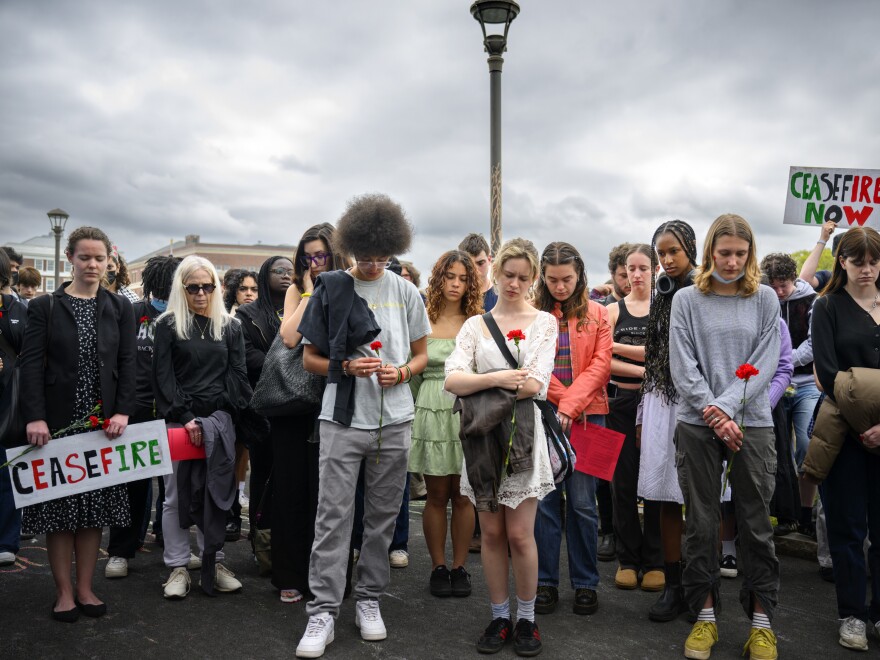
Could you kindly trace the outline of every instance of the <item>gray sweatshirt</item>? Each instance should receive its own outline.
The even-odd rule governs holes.
[[[702,410],[709,405],[715,405],[740,424],[744,382],[736,377],[736,369],[744,363],[751,363],[760,373],[749,380],[746,394],[745,427],[773,427],[768,393],[769,385],[777,368],[780,351],[779,302],[772,289],[762,284],[758,291],[750,297],[703,294],[693,285],[677,293],[673,300],[670,325],[670,371],[680,399],[677,419],[686,423],[704,425]]]

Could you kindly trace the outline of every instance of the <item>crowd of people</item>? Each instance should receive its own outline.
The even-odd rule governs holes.
[[[0,564],[14,562],[22,535],[44,534],[57,596],[50,616],[61,623],[105,615],[108,606],[96,595],[94,576],[104,527],[110,527],[105,578],[124,578],[151,525],[169,573],[161,588],[166,599],[186,598],[195,569],[207,593],[239,591],[243,585],[224,564],[223,543],[239,540],[245,507],[254,556],[283,603],[304,602],[309,621],[296,648],[296,657],[319,658],[333,641],[342,600],[353,593],[356,625],[364,641],[384,640],[389,635],[379,607],[394,568],[407,567],[410,485],[424,483],[424,535],[432,569],[424,584],[434,597],[470,597],[469,552],[479,551],[492,618],[475,643],[479,653],[497,653],[510,641],[519,656],[536,656],[544,649],[535,614],[551,615],[563,600],[580,616],[598,612],[599,561],[617,561],[614,586],[659,593],[646,616],[659,623],[687,614],[694,624],[682,647],[687,658],[709,658],[717,638],[721,578],[743,575],[739,601],[750,623],[744,650],[753,659],[777,658],[777,641],[772,626],[781,582],[773,537],[797,532],[818,539],[819,574],[836,585],[840,645],[867,651],[867,625],[880,629],[880,236],[868,226],[840,231],[829,221],[800,270],[789,254],[760,255],[752,226],[737,214],[720,215],[699,240],[694,227],[678,219],[661,223],[647,242],[614,246],[609,256],[609,281],[590,289],[583,257],[572,244],[556,240],[540,251],[526,238],[509,239],[494,255],[482,235],[470,234],[422,274],[411,262],[397,260],[411,248],[413,227],[400,205],[382,194],[355,197],[337,222],[306,229],[293,254],[272,256],[256,271],[232,269],[221,277],[209,259],[154,256],[145,264],[139,293],[132,290],[124,260],[102,229],[80,226],[66,239],[70,278],[55,291],[38,297],[39,275],[11,248],[0,249],[0,393],[8,398],[14,371],[20,379],[19,409],[27,431],[17,444],[61,442],[56,433],[98,409],[107,439],[120,438],[130,424],[159,420],[210,451],[207,469],[223,460],[210,492],[224,516],[191,517],[195,472],[186,461],[172,461],[172,472],[156,482],[144,479],[15,509],[8,470],[0,472]],[[564,479],[556,471],[551,439],[557,426],[563,434],[606,427],[624,439],[610,483],[577,469]],[[560,593],[560,555],[565,537],[571,597]],[[833,234],[833,268],[816,269]],[[269,410],[265,390],[290,392]],[[189,528],[197,521],[197,550],[190,547]]]

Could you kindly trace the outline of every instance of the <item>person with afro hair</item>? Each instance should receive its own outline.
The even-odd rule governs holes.
[[[402,254],[411,246],[412,228],[401,206],[385,195],[369,194],[353,198],[339,221],[332,240],[334,253],[351,257],[355,265],[349,270],[320,273],[299,327],[304,343],[303,365],[311,373],[327,376],[320,419],[319,498],[309,572],[309,586],[313,599],[305,606],[310,622],[296,650],[297,657],[320,657],[334,637],[334,620],[338,615],[344,592],[357,478],[362,461],[365,469],[364,531],[355,587],[356,623],[364,640],[377,641],[388,637],[378,604],[390,581],[389,549],[406,481],[414,404],[408,382],[427,366],[427,336],[431,330],[425,307],[414,284],[387,272],[391,256]]]

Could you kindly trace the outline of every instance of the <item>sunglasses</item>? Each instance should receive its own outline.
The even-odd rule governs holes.
[[[212,282],[207,284],[191,284],[184,287],[186,291],[189,295],[196,295],[203,290],[207,294],[213,293],[216,287]]]
[[[326,263],[329,256],[327,253],[319,253],[312,256],[305,254],[300,257],[300,262],[302,266],[308,268],[312,264],[315,266],[324,266]]]

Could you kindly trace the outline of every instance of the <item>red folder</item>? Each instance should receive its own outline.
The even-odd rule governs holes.
[[[173,461],[200,459],[206,459],[206,454],[204,445],[197,447],[192,444],[189,438],[189,434],[184,427],[166,429],[169,443],[170,456]]]
[[[625,435],[591,423],[581,423],[573,422],[571,428],[570,441],[577,455],[575,469],[582,472],[608,481],[612,479],[625,437]]]

